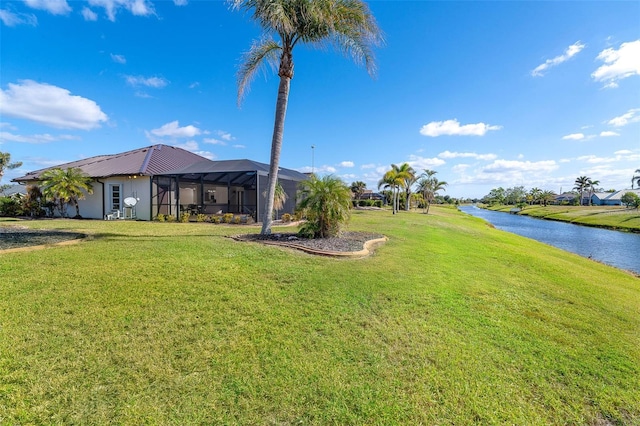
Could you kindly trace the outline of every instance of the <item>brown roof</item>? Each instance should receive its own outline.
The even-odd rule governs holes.
[[[208,160],[198,155],[177,147],[159,144],[117,154],[111,155],[102,155],[60,165],[31,172],[21,177],[12,180],[16,182],[38,180],[44,171],[54,168],[79,168],[90,177],[101,178],[123,175],[158,175]]]

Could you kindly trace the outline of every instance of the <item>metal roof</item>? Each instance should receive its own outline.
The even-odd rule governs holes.
[[[239,160],[212,161],[193,153],[177,147],[159,144],[117,154],[97,156],[31,172],[21,177],[13,178],[14,182],[23,182],[39,180],[42,173],[53,168],[79,168],[90,177],[99,178],[127,175],[147,175],[151,176],[164,175],[193,175],[234,173],[243,174],[250,172],[266,175],[269,170],[269,165],[245,159]],[[280,168],[279,177],[297,181],[305,180],[307,176],[302,173],[290,169]]]
[[[176,169],[172,171],[161,174],[178,175],[200,175],[234,173],[244,174],[251,173],[257,173],[264,176],[268,175],[270,166],[267,164],[245,159],[229,160],[213,161],[207,160],[196,163],[183,168]],[[306,180],[308,176],[300,172],[291,169],[283,168],[279,168],[278,177],[280,178],[298,181]]]

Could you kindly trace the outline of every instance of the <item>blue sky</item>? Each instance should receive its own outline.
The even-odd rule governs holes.
[[[386,45],[376,50],[378,73],[376,78],[338,53],[299,45],[294,52],[295,70],[285,128],[281,166],[311,172],[337,174],[348,183],[362,179],[372,190],[391,163],[408,162],[419,172],[426,168],[438,171],[437,177],[450,183],[445,194],[457,197],[480,197],[497,187],[525,186],[557,191],[571,189],[576,177],[583,175],[600,180],[602,189],[629,187],[634,170],[640,168],[640,2],[634,1],[510,1],[375,1],[368,3],[385,35]],[[158,143],[176,145],[216,160],[247,158],[268,163],[278,77],[269,71],[256,79],[239,109],[236,101],[237,89],[235,76],[242,54],[262,32],[248,15],[231,11],[223,1],[91,0],[87,1],[43,0],[5,1],[0,2],[0,147],[24,166],[6,173],[2,184],[29,171],[95,155],[116,153]]]

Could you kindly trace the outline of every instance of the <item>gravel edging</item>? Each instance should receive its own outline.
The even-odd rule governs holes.
[[[295,233],[278,233],[265,236],[258,234],[248,234],[232,236],[230,238],[243,242],[255,242],[270,245],[274,245],[296,249],[310,254],[334,257],[342,257],[355,258],[367,256],[373,252],[374,247],[388,240],[385,235],[363,232],[344,232],[340,237],[336,237],[320,239],[306,239],[298,237]]]

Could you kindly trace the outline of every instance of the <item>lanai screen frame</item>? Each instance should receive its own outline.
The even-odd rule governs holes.
[[[242,171],[234,171],[179,173],[156,175],[150,179],[151,209],[151,219],[160,214],[168,214],[177,217],[186,211],[192,214],[200,213],[209,215],[220,213],[246,214],[251,216],[256,222],[260,221],[266,201],[262,194],[266,193],[269,174],[259,170],[246,170]],[[289,197],[280,213],[293,213],[297,202],[298,185],[303,179],[295,180],[285,174],[277,179]],[[195,199],[184,195],[187,188],[194,188]],[[223,193],[224,200],[217,198],[212,202],[211,193],[218,197],[218,193]],[[158,188],[165,188],[161,192]]]

